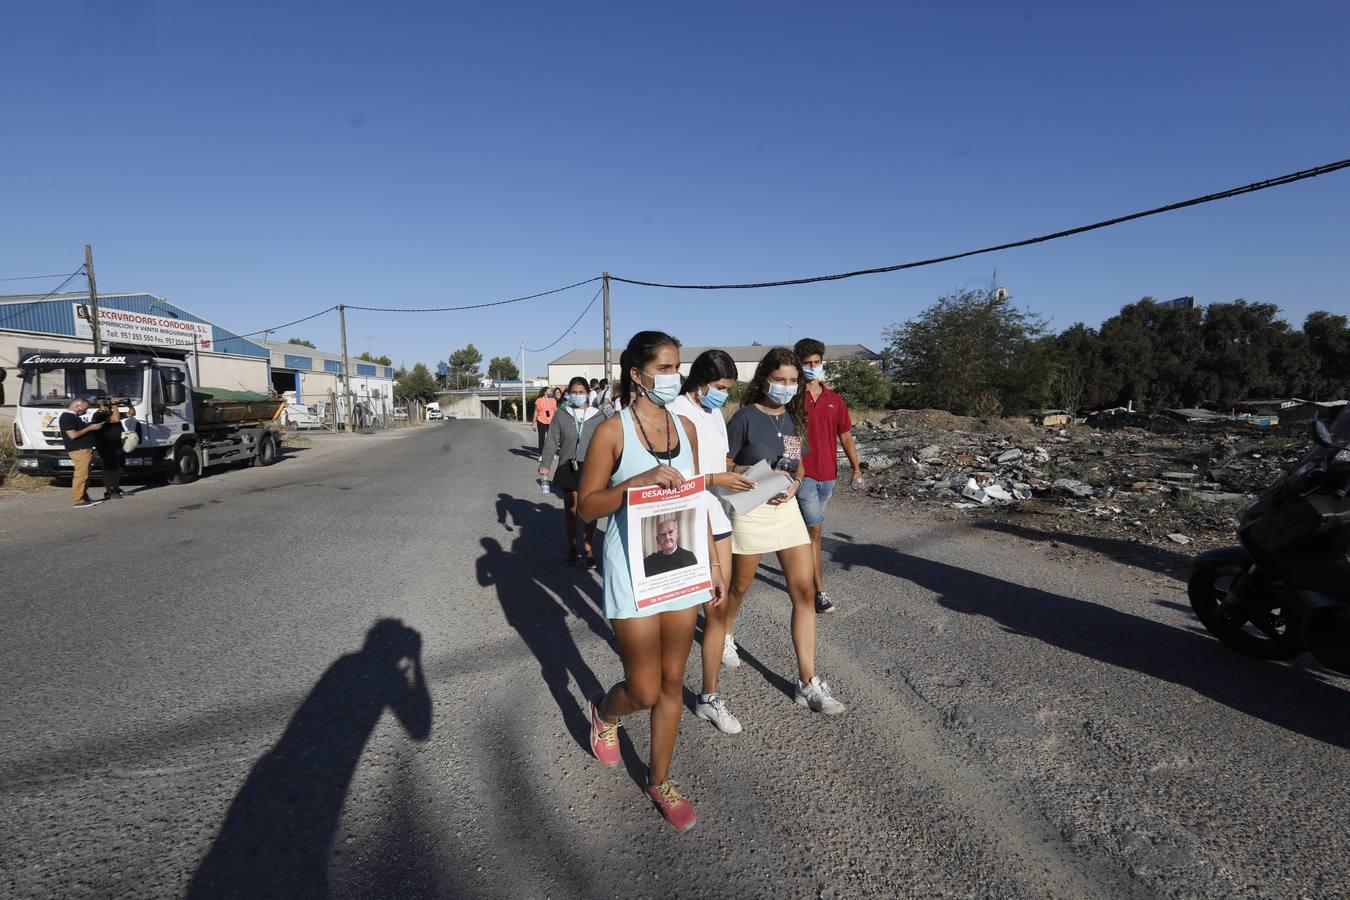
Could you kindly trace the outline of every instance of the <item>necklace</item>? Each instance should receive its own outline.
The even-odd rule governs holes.
[[[634,419],[637,423],[643,439],[646,443],[649,451],[653,457],[659,458],[657,455],[654,443],[647,434],[641,416],[635,408],[632,413]],[[670,414],[663,409],[665,424],[665,452],[668,463],[671,452],[670,432],[669,428],[670,422]]]
[[[769,413],[756,403],[756,406],[762,413],[773,420],[779,438],[783,438],[782,427],[782,420],[786,412],[786,408],[776,416]]]

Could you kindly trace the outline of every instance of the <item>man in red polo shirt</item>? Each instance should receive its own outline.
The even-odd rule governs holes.
[[[852,423],[847,406],[842,397],[823,382],[825,345],[820,340],[805,338],[795,343],[794,350],[802,366],[806,381],[805,400],[807,415],[807,449],[804,459],[804,476],[796,496],[811,540],[814,557],[815,605],[817,613],[832,613],[835,607],[824,587],[822,569],[822,534],[826,508],[834,490],[837,477],[837,445],[841,443],[852,470],[852,487],[862,489],[863,481],[855,444],[851,434]]]

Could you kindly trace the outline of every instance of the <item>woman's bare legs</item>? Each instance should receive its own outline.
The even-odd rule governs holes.
[[[687,609],[638,618],[611,620],[624,664],[625,680],[613,686],[600,704],[600,714],[607,723],[642,709],[651,709],[651,745],[649,759],[649,782],[659,784],[668,778],[681,713],[684,671],[695,631],[697,607]]]
[[[791,632],[798,663],[800,680],[805,683],[815,676],[816,614],[814,603],[814,569],[812,548],[809,543],[778,551],[778,561],[783,572],[792,604],[791,621]]]
[[[703,694],[716,693],[725,637],[730,631],[732,618],[730,596],[728,600],[715,608],[710,604],[704,604],[705,623],[702,650],[703,674]],[[716,559],[729,578],[733,565],[730,537],[715,542],[714,546]]]

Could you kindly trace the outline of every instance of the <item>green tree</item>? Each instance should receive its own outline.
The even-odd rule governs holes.
[[[826,379],[830,386],[841,395],[850,407],[856,409],[878,409],[886,406],[891,397],[891,385],[878,366],[865,359],[854,357],[846,357],[841,359],[831,360],[826,363]]]
[[[294,337],[290,337],[287,342],[288,344],[301,346],[312,349],[317,349],[315,344],[305,339]]]
[[[481,377],[479,367],[483,359],[482,354],[471,343],[464,347],[451,353],[448,362],[449,371],[448,376],[450,382],[454,387],[476,386]]]
[[[1316,370],[1310,392],[1313,400],[1347,399],[1350,395],[1350,323],[1346,316],[1333,314],[1323,311],[1314,311],[1306,317],[1302,331],[1307,341],[1309,351],[1316,363]]]
[[[392,364],[391,360],[388,356],[382,355],[377,357],[371,355],[370,351],[363,351],[356,359],[384,366],[388,366]]]
[[[401,374],[396,378],[395,387],[395,396],[402,401],[416,400],[424,402],[435,398],[437,391],[437,385],[436,381],[426,364],[420,362],[415,364],[411,371],[400,370]]]
[[[1050,355],[1040,341],[1045,329],[1038,316],[1015,308],[1006,292],[963,291],[942,297],[913,320],[893,326],[885,331],[905,402],[967,414],[999,408],[1010,414],[1041,409],[1048,388]]]
[[[519,378],[519,369],[511,357],[500,356],[491,358],[488,368],[488,378],[496,382],[507,381],[513,381]]]

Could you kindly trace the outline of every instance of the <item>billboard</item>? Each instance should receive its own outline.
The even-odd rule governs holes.
[[[104,341],[146,346],[188,348],[195,346],[201,350],[211,350],[213,340],[213,327],[208,324],[123,310],[100,307],[98,311],[101,336]],[[76,337],[93,338],[88,304],[77,303],[72,304]]]

